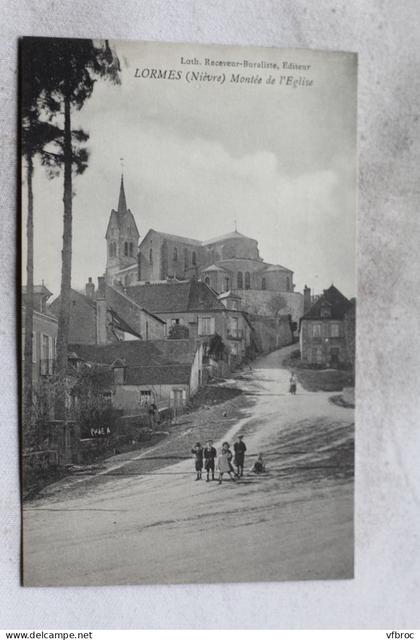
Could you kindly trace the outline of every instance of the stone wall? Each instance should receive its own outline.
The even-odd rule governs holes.
[[[250,316],[251,322],[255,330],[255,336],[258,348],[263,353],[275,350],[287,345],[292,344],[293,338],[288,317],[274,317]]]
[[[242,301],[242,309],[247,312],[254,315],[269,316],[273,316],[279,313],[282,315],[290,314],[294,322],[298,322],[303,314],[303,294],[292,292],[277,292],[260,290],[234,290],[234,293],[240,296]]]

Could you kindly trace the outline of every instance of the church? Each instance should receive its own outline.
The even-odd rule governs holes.
[[[107,249],[106,280],[109,285],[127,288],[136,285],[196,279],[205,283],[219,295],[229,292],[240,297],[242,302],[242,309],[250,313],[266,316],[290,314],[297,323],[303,314],[303,295],[294,291],[293,271],[283,266],[265,262],[260,255],[257,241],[242,234],[238,230],[204,241],[175,235],[151,229],[146,234],[139,244],[140,236],[133,213],[127,206],[123,177],[122,175],[117,209],[111,211],[106,235]]]

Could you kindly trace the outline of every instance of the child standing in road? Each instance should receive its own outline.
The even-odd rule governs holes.
[[[207,477],[206,481],[209,482],[210,478],[209,477],[211,470],[212,480],[214,480],[215,464],[215,459],[217,455],[217,451],[213,445],[213,440],[208,440],[205,447],[203,451],[204,459],[204,466],[207,473]]]
[[[243,440],[243,435],[238,435],[237,440],[234,444],[234,450],[235,454],[234,459],[234,464],[237,469],[237,476],[242,478],[243,474],[244,463],[245,457],[245,453],[247,449],[245,444]]]
[[[219,480],[219,484],[222,484],[223,474],[227,472],[231,480],[235,481],[233,469],[231,462],[232,458],[233,457],[229,447],[229,443],[224,442],[218,458]]]
[[[196,481],[202,479],[203,459],[203,449],[200,443],[201,442],[197,442],[191,451],[194,456],[195,464],[196,477]]]

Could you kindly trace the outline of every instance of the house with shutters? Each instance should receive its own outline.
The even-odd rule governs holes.
[[[153,403],[160,409],[169,408],[175,413],[181,412],[190,399],[205,381],[205,372],[203,368],[203,345],[197,340],[179,339],[181,340],[159,340],[122,342],[104,345],[70,344],[69,349],[78,363],[95,363],[108,366],[112,373],[110,385],[103,393],[108,394],[114,407],[123,411],[123,415],[135,415],[143,408]]]
[[[58,328],[58,323],[57,319],[50,311],[47,305],[48,300],[52,294],[43,283],[40,285],[34,285],[33,300],[33,322],[32,345],[33,382],[35,385],[47,377],[53,374],[56,356],[56,344]],[[27,296],[26,287],[22,287],[22,358],[24,358],[25,326],[25,320],[27,301]]]
[[[300,324],[300,345],[301,359],[307,363],[335,367],[344,364],[351,364],[354,360],[354,335],[355,331],[354,312],[354,303],[347,299],[335,286],[331,284],[307,311],[302,318]]]
[[[205,355],[207,353],[210,340],[216,333],[221,337],[228,351],[228,355],[232,365],[239,362],[245,357],[246,349],[250,342],[250,327],[241,310],[239,296],[219,296],[205,283],[194,279],[186,281],[179,281],[173,280],[151,284],[143,283],[125,288],[125,294],[134,300],[138,305],[147,309],[158,316],[166,322],[168,338],[180,324],[188,331],[183,335],[188,335],[189,339],[198,339],[203,343]]]

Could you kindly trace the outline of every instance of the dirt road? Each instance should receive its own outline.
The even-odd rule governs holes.
[[[186,460],[143,475],[134,461],[119,464],[120,474],[97,477],[83,490],[56,492],[53,500],[47,497],[27,504],[24,509],[24,579],[26,585],[82,585],[283,580],[349,578],[353,576],[353,411],[329,403],[327,393],[305,391],[299,386],[295,397],[288,395],[288,372],[280,366],[287,348],[256,360],[252,371],[229,382],[246,392],[246,415],[232,426],[224,439],[233,441],[235,434],[243,432],[248,449],[247,470],[260,450],[264,453],[269,473],[256,477],[248,471],[240,482],[195,482],[192,461]]]

